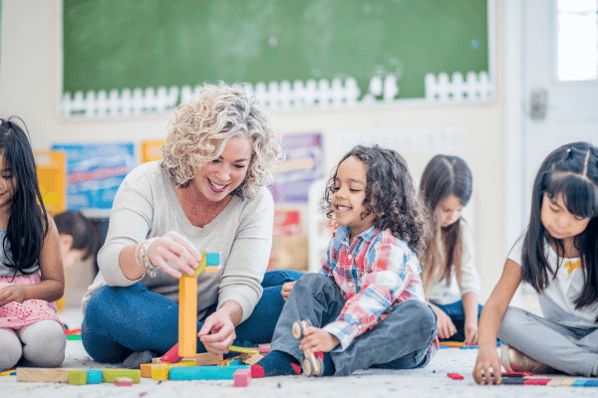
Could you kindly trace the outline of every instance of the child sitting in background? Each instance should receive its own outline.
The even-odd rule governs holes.
[[[422,247],[424,223],[413,182],[404,159],[395,151],[374,147],[356,146],[341,160],[325,191],[325,208],[329,219],[334,216],[338,226],[322,259],[322,268],[319,273],[305,274],[294,285],[288,296],[275,329],[272,341],[272,351],[251,368],[252,376],[257,377],[298,374],[305,352],[316,354],[323,362],[323,375],[349,375],[358,369],[371,368],[406,369],[424,367],[431,359],[437,330],[434,313],[425,302],[417,255]],[[307,321],[312,325],[306,328],[300,341],[293,336],[292,325],[298,321]]]
[[[56,307],[52,302],[60,298],[64,291],[64,269],[61,261],[58,232],[51,216],[45,211],[38,183],[34,157],[25,131],[17,123],[24,124],[20,118],[12,117],[6,120],[0,118],[0,239],[2,243],[0,251],[0,370],[12,369],[20,360],[24,366],[59,367],[65,359],[66,338],[64,329],[56,314]]]
[[[478,343],[478,316],[482,308],[477,301],[480,288],[480,279],[474,263],[472,235],[470,228],[461,215],[463,209],[468,203],[472,194],[472,174],[465,161],[457,156],[437,155],[430,160],[423,173],[420,185],[420,192],[429,210],[431,232],[426,243],[426,250],[422,258],[424,288],[427,300],[438,317],[438,335],[441,340],[463,341],[470,346]]]
[[[542,373],[562,372],[589,377],[598,377],[598,148],[586,142],[577,142],[560,147],[548,155],[541,166],[533,185],[530,219],[525,235],[518,239],[508,256],[501,277],[484,307],[480,320],[479,349],[473,373],[475,381],[479,384],[501,384],[501,361],[507,371]],[[508,306],[521,281],[526,281],[537,291],[544,318],[515,307]],[[496,347],[497,336],[502,342],[500,360]]]
[[[95,253],[97,242],[97,234],[89,219],[79,212],[65,211],[54,216],[54,220],[59,234],[60,247],[64,267],[67,268],[71,267],[75,261],[82,261],[86,260]]]

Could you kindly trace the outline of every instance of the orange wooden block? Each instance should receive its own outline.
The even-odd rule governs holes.
[[[197,281],[196,277],[183,274],[179,282],[179,300],[178,351],[179,356],[184,357],[195,357],[197,353]]]

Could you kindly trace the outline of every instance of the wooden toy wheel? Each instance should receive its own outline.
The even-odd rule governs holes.
[[[303,332],[305,331],[308,326],[311,326],[310,322],[305,320],[304,320],[302,321],[301,322],[301,328]]]
[[[309,358],[305,358],[303,362],[302,368],[305,375],[309,377],[313,375],[314,373],[314,368],[312,362]]]
[[[292,332],[294,337],[299,340],[300,339],[302,339],[303,335],[301,326],[299,322],[295,322],[292,327]]]
[[[302,368],[305,375],[309,377],[312,376],[321,376],[323,372],[323,362],[318,358],[312,357],[310,358],[306,358],[304,359]]]
[[[317,376],[321,376],[323,373],[323,361],[319,358],[314,358],[315,360],[314,375]]]

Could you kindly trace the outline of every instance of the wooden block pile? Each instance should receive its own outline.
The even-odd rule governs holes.
[[[140,370],[122,369],[84,370],[53,368],[17,368],[16,375],[18,382],[46,382],[67,383],[75,385],[80,385],[100,383],[114,383],[118,385],[125,386],[140,382]]]

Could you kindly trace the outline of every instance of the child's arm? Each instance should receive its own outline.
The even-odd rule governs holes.
[[[468,345],[473,345],[477,344],[478,340],[478,301],[477,294],[473,292],[463,294],[462,299],[463,307],[465,315],[465,325],[464,323],[465,340],[464,342]]]
[[[12,285],[0,291],[0,306],[4,305],[13,301],[22,302],[29,299],[39,299],[51,302],[58,300],[63,296],[65,283],[64,278],[64,274],[60,252],[59,239],[56,227],[51,217],[47,215],[47,219],[50,224],[49,229],[43,243],[39,258],[39,262],[41,274],[41,283],[32,285]]]
[[[442,339],[447,339],[454,335],[457,331],[457,330],[449,315],[437,306],[432,303],[428,301],[426,303],[430,306],[435,313],[437,318],[438,337]]]
[[[505,264],[501,277],[492,292],[482,311],[479,324],[479,348],[473,372],[473,376],[477,384],[492,384],[492,378],[491,373],[494,372],[494,380],[498,385],[501,381],[501,362],[497,352],[496,345],[497,337],[501,322],[512,298],[516,291],[522,280],[522,270],[521,266],[509,258]]]

